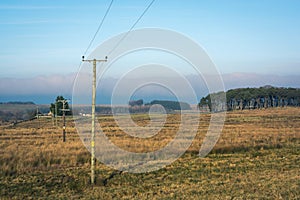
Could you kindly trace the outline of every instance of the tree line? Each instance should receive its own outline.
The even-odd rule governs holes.
[[[241,88],[228,90],[226,93],[226,109],[229,110],[257,109],[264,108],[275,107],[296,106],[300,106],[300,89],[296,88],[287,88],[279,87],[265,86],[258,88]],[[218,93],[213,93],[215,94],[210,94],[202,98],[198,104],[198,108],[203,110],[208,109],[206,110],[212,111],[211,95],[215,95]]]
[[[129,108],[130,113],[143,112],[148,112],[151,106],[154,105],[160,105],[168,112],[170,112],[176,110],[191,110],[191,108],[189,104],[185,102],[176,101],[164,100],[154,100],[149,103],[145,103],[144,105],[144,101],[141,99],[137,100],[132,100],[128,103],[130,107]],[[160,110],[158,107],[158,111]]]

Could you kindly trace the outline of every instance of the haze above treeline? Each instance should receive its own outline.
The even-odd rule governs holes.
[[[33,102],[37,104],[49,104],[55,100],[56,96],[61,95],[68,99],[72,99],[73,84],[76,74],[71,74],[67,75],[62,75],[40,76],[26,79],[0,78],[0,102],[20,101],[23,102]],[[267,85],[271,85],[275,87],[287,87],[300,88],[300,75],[291,75],[287,76],[269,75],[242,73],[234,73],[230,74],[221,75],[224,82],[225,91],[230,89],[252,87],[261,87]],[[105,78],[99,83],[97,91],[97,104],[110,104],[113,89],[115,84],[118,80],[116,78],[108,77]],[[210,93],[207,88],[203,80],[197,76],[193,75],[188,75],[187,78],[195,92],[199,100]],[[159,94],[154,90],[153,91],[147,92],[140,96],[133,97],[137,99],[141,98],[148,102],[149,102],[155,99],[159,99],[174,100],[174,98],[170,98],[169,93],[165,93],[163,92]],[[197,104],[197,102],[191,102],[187,97],[186,101],[191,104]],[[87,98],[86,104],[90,103],[89,99]],[[176,83],[180,88],[180,82]],[[123,103],[128,101],[124,100]]]

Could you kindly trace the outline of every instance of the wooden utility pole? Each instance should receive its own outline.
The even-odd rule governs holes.
[[[38,123],[38,130],[40,127],[39,114],[39,107],[37,105],[36,116]]]
[[[95,113],[96,95],[96,66],[97,62],[105,62],[107,61],[107,57],[106,56],[104,60],[98,60],[94,59],[90,60],[86,60],[85,61],[84,56],[82,56],[82,61],[85,62],[92,62],[93,64],[93,72],[92,91],[92,118],[91,137],[91,184],[93,185],[95,182],[95,173],[94,169],[95,163]]]
[[[65,109],[65,103],[69,101],[67,100],[63,99],[65,100],[58,100],[58,102],[62,102],[63,106],[63,108],[59,110],[63,111],[63,142],[67,141],[66,140],[66,128],[65,117],[65,113],[66,111],[70,111],[70,109]]]
[[[57,126],[57,118],[58,114],[57,105],[57,100],[55,103],[55,118],[56,128]]]

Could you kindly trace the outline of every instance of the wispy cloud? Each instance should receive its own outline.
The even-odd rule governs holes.
[[[66,24],[64,23],[73,24],[80,24],[84,23],[84,20],[78,19],[70,20],[69,18],[68,20],[62,19],[47,20],[45,19],[27,20],[21,19],[23,20],[13,21],[8,21],[4,19],[3,18],[0,22],[0,25],[31,25],[38,24],[56,24],[54,25],[61,24]]]
[[[53,23],[54,23],[54,21],[46,20],[25,20],[21,21],[4,21],[0,22],[1,25],[23,25],[38,24]]]
[[[49,34],[25,34],[21,35],[16,35],[17,38],[46,38],[52,36]]]
[[[33,10],[48,9],[54,9],[61,8],[63,7],[51,6],[41,6],[25,5],[0,5],[0,10]]]

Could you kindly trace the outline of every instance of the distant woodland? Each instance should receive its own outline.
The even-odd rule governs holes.
[[[296,88],[285,88],[279,87],[265,86],[258,88],[247,88],[231,89],[226,92],[226,105],[219,105],[223,107],[226,106],[226,109],[230,111],[231,110],[256,109],[275,107],[298,106],[300,106],[300,89]],[[217,110],[212,110],[212,109],[211,94],[201,99],[197,107],[201,110],[215,111],[222,109],[220,108],[213,108]],[[212,95],[218,95],[216,92]]]
[[[130,113],[145,112],[149,112],[149,109],[154,105],[159,105],[163,107],[167,113],[169,113],[176,110],[191,110],[191,108],[189,104],[185,102],[174,101],[166,100],[154,100],[149,103],[143,104],[143,100],[142,99],[134,101],[135,100],[133,100],[129,102],[129,109]],[[161,108],[157,107],[158,108],[152,107],[152,111],[156,112],[160,112],[161,110]]]

